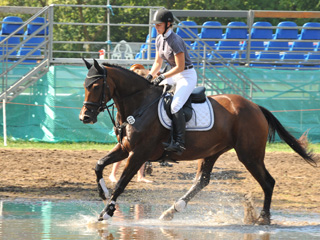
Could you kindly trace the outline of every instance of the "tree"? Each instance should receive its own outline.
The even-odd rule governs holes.
[[[84,25],[80,26],[74,25],[55,25],[54,32],[54,41],[68,41],[105,42],[107,39],[107,26],[103,25],[107,22],[107,17],[109,13],[111,23],[123,24],[123,26],[111,26],[110,29],[111,42],[118,42],[122,40],[129,42],[144,42],[148,33],[148,27],[140,27],[124,26],[125,23],[136,24],[149,24],[149,9],[141,8],[113,8],[112,10],[106,7],[106,0],[21,0],[3,0],[2,6],[24,6],[43,7],[51,4],[82,5],[101,5],[101,8],[65,7],[56,6],[54,9],[54,21],[60,23],[99,23],[102,25]],[[309,10],[316,11],[320,11],[320,0],[306,0],[302,1],[298,0],[271,0],[267,1],[263,0],[231,0],[227,1],[223,0],[178,0],[174,1],[168,0],[154,0],[152,5],[149,4],[149,0],[110,0],[110,6],[154,6],[165,7],[169,9],[198,10],[281,10],[291,11],[289,10],[305,11]],[[54,46],[54,50],[75,51],[83,51],[83,44],[58,44]],[[186,19],[196,21],[200,26],[204,21],[215,20],[219,20],[224,26],[231,20],[227,18],[187,18]],[[96,52],[104,46],[96,45],[88,45],[85,50]],[[268,21],[275,25],[280,21],[284,20],[265,18],[258,21]],[[298,26],[309,20],[304,19],[294,19]],[[54,56],[57,57],[67,57],[72,54],[61,53]],[[25,15],[21,15],[22,19],[26,20],[31,16]],[[232,19],[232,21],[246,21],[246,19]],[[3,13],[1,17],[6,17]],[[316,21],[314,19],[309,21]]]

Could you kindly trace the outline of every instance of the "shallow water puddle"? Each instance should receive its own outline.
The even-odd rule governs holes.
[[[102,202],[66,201],[51,202],[47,201],[0,201],[0,239],[6,240],[21,239],[27,240],[36,239],[124,239],[207,239],[260,239],[264,240],[271,239],[320,239],[320,214],[273,211],[271,226],[252,226],[242,224],[243,210],[234,208],[214,209],[190,205],[184,212],[176,215],[173,221],[165,222],[157,219],[170,205],[129,204],[121,203],[111,220],[100,222],[96,221],[99,212],[103,207]]]

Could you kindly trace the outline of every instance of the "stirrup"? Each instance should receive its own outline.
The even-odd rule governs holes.
[[[181,155],[182,153],[185,149],[185,148],[182,144],[178,143],[180,142],[172,141],[169,146],[164,149],[167,151],[168,151],[176,153],[177,155]]]
[[[162,145],[165,147],[163,148],[168,148],[170,146],[171,142],[162,142]]]

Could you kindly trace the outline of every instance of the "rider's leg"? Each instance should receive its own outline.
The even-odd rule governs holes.
[[[197,81],[197,77],[196,73],[194,69],[189,69],[191,70],[186,70],[178,74],[173,77],[176,83],[176,87],[174,95],[171,106],[172,120],[172,129],[171,127],[172,139],[170,143],[164,150],[176,152],[180,155],[185,148],[185,140],[184,142],[185,136],[185,117],[182,109],[184,104],[185,104],[196,85]]]
[[[171,142],[169,146],[164,149],[167,151],[177,152],[175,153],[180,154],[185,150],[185,116],[182,108],[178,112],[173,114],[172,117],[172,121],[173,139],[175,140],[171,141]]]

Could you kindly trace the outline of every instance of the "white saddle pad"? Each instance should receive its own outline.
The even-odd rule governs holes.
[[[206,131],[210,130],[213,126],[214,122],[214,114],[212,106],[207,97],[205,103],[192,103],[192,106],[194,110],[192,114],[192,118],[186,124],[186,131]],[[168,116],[164,108],[164,102],[163,98],[159,100],[158,109],[158,113],[159,119],[161,123],[165,128],[170,129],[171,129],[171,123],[172,121]]]

